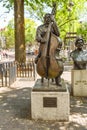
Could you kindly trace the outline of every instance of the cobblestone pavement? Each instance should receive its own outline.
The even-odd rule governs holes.
[[[0,88],[0,130],[87,130],[87,97],[76,97],[70,96],[70,112],[69,121],[67,122],[49,121],[35,120],[31,120],[31,106],[30,97],[32,88],[35,82],[33,81],[29,81],[26,77],[26,79],[21,78],[23,79],[17,79],[17,81],[9,88],[5,88],[7,87]],[[70,77],[70,72],[64,72],[62,77],[66,80],[66,82],[70,83],[71,78]]]

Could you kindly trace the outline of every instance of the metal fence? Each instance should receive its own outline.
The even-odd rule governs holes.
[[[36,75],[35,70],[35,64],[33,59],[29,60],[31,61],[25,63],[21,63],[17,64],[17,77],[28,77],[31,81],[31,79],[35,80]]]
[[[32,58],[29,62],[25,63],[20,63],[10,62],[0,63],[0,85],[1,87],[8,86],[9,86],[13,83],[14,83],[15,80],[16,82],[16,78],[23,78],[21,77],[25,78],[24,77],[29,79],[30,80],[35,80],[36,75],[35,68],[35,64],[33,59]]]
[[[0,86],[2,87],[6,86],[4,87],[9,86],[16,80],[16,69],[17,71],[15,62],[6,62],[4,63],[0,63]]]

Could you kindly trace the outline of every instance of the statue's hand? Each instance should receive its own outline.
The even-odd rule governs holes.
[[[55,21],[54,16],[55,15],[51,15],[51,22],[54,22]]]
[[[42,44],[46,43],[46,38],[42,38],[41,41],[41,43],[44,43]]]
[[[38,60],[37,56],[35,59],[35,64],[37,64]]]

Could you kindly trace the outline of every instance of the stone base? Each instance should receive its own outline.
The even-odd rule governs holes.
[[[71,78],[72,85],[72,88],[73,96],[87,96],[87,70],[72,70],[71,74],[72,72],[71,76],[72,80]]]
[[[69,103],[70,105],[69,100],[69,93],[67,88],[66,85],[59,87],[53,84],[49,83],[49,87],[46,82],[47,80],[42,84],[39,78],[36,82],[36,83],[33,89],[32,88],[31,97],[31,109],[32,119],[35,119],[50,120],[67,121],[69,120],[69,110],[70,112]]]

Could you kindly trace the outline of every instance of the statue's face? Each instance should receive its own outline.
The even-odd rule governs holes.
[[[45,23],[49,24],[51,21],[51,15],[50,14],[46,14],[44,19]]]
[[[76,44],[77,49],[78,48],[82,48],[83,46],[83,42],[82,41],[78,41]]]

